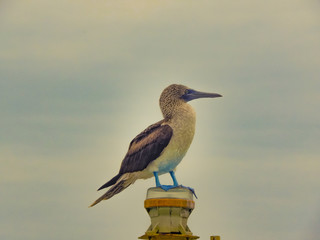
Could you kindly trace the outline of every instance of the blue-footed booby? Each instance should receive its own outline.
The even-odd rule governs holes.
[[[196,114],[193,108],[188,103],[189,101],[200,98],[211,98],[222,97],[221,94],[200,92],[189,88],[183,85],[173,84],[164,89],[160,97],[159,103],[164,119],[156,123],[151,125],[139,134],[131,141],[128,151],[123,160],[118,174],[98,189],[99,190],[109,187],[111,187],[108,191],[95,201],[90,207],[91,207],[103,200],[107,200],[116,194],[122,191],[138,179],[145,179],[155,176],[156,186],[167,190],[171,188],[179,186],[174,173],[175,169],[185,155],[193,139],[195,131]],[[170,173],[173,181],[173,185],[161,185],[158,176],[165,173]]]

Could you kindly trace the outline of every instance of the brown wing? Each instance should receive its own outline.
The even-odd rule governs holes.
[[[171,139],[173,132],[172,128],[168,125],[160,125],[165,121],[163,120],[150,126],[138,135],[131,141],[127,154],[122,162],[119,174],[124,174],[122,173],[141,171],[147,167],[152,161],[158,158],[164,149],[169,143]]]

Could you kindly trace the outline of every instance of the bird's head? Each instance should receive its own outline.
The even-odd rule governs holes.
[[[188,87],[183,85],[173,84],[163,90],[159,100],[161,111],[162,109],[163,114],[166,118],[170,117],[175,108],[180,106],[180,105],[195,99],[202,98],[211,98],[222,97],[222,95],[215,93],[209,93],[197,91]]]

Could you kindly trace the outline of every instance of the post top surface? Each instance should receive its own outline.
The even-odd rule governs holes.
[[[159,187],[153,187],[148,189],[146,199],[165,198],[184,199],[189,200],[193,200],[193,194],[190,190],[186,188],[180,187],[173,188],[167,191],[166,191]]]

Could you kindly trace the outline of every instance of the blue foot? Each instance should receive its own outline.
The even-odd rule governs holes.
[[[165,191],[167,191],[174,188],[179,188],[179,187],[188,189],[188,190],[192,192],[192,193],[196,198],[197,199],[198,199],[194,189],[190,187],[188,187],[181,185],[176,186],[172,185],[160,185],[156,187],[159,187]]]
[[[197,199],[197,195],[195,194],[195,190],[193,188],[184,186],[182,185],[178,185],[178,183],[176,179],[175,175],[173,171],[170,171],[170,175],[171,175],[173,181],[173,185],[161,185],[159,180],[158,173],[159,172],[155,172],[157,171],[153,172],[155,178],[156,186],[157,187],[159,187],[165,191],[167,191],[171,189],[179,187],[189,189]]]
[[[169,185],[158,185],[160,186],[156,186],[161,188],[166,191],[167,191],[174,188],[178,187],[179,186]]]

